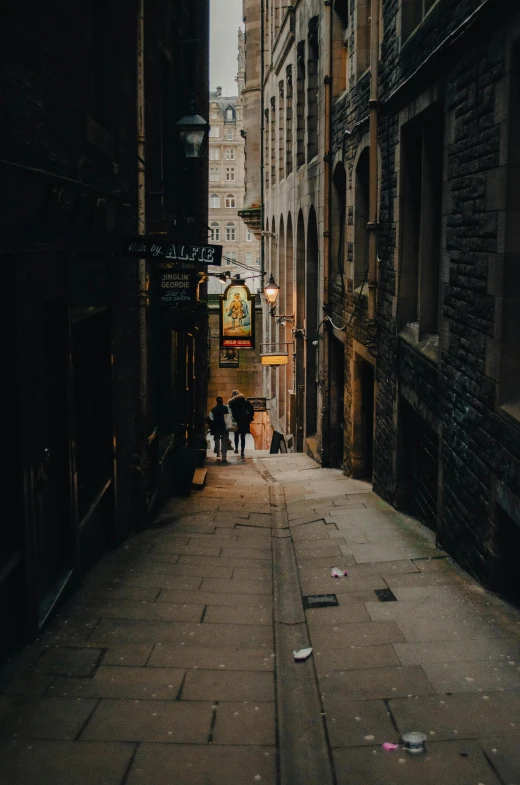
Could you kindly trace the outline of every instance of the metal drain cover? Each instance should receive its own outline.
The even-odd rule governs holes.
[[[393,593],[390,589],[378,589],[380,590],[375,590],[375,592],[380,602],[384,602],[397,601],[397,599]]]
[[[337,598],[335,594],[323,594],[319,595],[312,595],[303,597],[304,609],[315,608],[327,607],[334,606],[338,606],[338,602]]]

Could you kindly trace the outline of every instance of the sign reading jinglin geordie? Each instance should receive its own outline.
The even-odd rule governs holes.
[[[233,347],[239,349],[254,349],[255,341],[254,298],[245,284],[230,284],[226,289],[223,295],[220,295],[220,344],[221,348]]]
[[[189,245],[155,237],[137,236],[135,237],[128,237],[123,240],[122,256],[127,257],[145,259],[155,259],[159,261],[170,262],[182,264],[199,264],[221,266],[222,254],[222,245]]]
[[[165,305],[181,307],[189,305],[197,300],[197,291],[198,275],[195,271],[176,268],[172,265],[160,265],[156,272],[156,276],[157,298],[160,305]]]

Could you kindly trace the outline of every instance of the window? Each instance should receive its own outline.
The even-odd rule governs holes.
[[[318,153],[318,91],[319,87],[318,70],[318,17],[313,17],[309,22],[307,72],[307,162],[311,161]]]
[[[226,161],[227,160],[235,160],[235,150],[233,149],[226,149],[225,154]]]
[[[225,181],[235,181],[235,168],[233,167],[226,167],[225,171],[226,175],[225,179],[227,180]]]
[[[400,256],[398,318],[400,325],[407,323],[418,323],[420,339],[424,334],[438,333],[438,320],[440,277],[442,197],[444,136],[442,103],[438,102],[402,127],[401,138],[402,149],[401,248]]]
[[[227,250],[224,252],[225,260],[227,265],[231,265],[235,262],[237,261],[237,251],[235,250]]]
[[[305,41],[299,41],[297,48],[297,81],[296,90],[297,94],[296,99],[296,159],[298,169],[305,161],[305,59]]]
[[[220,159],[220,152],[219,148],[211,147],[209,151],[209,160],[214,161],[219,161]]]
[[[236,241],[236,227],[234,223],[229,221],[226,225],[226,241]]]
[[[226,111],[226,120],[229,121],[233,121],[234,117],[233,109],[232,108],[228,108]]]
[[[233,140],[234,137],[232,128],[229,128],[228,127],[226,136],[227,140]]]
[[[210,236],[211,241],[214,242],[218,242],[222,239],[221,238],[220,226],[218,222],[213,222],[210,227],[211,231]]]
[[[211,138],[218,138],[220,135],[220,130],[218,126],[212,126],[210,127],[209,136]]]
[[[252,232],[248,229],[247,228],[246,237],[246,241],[248,242],[252,242],[253,238],[253,236]]]
[[[288,176],[293,170],[293,151],[292,147],[293,139],[293,94],[292,71],[292,65],[289,65],[286,69],[286,115],[285,119],[286,129],[286,137],[285,141],[286,153],[286,175]]]
[[[256,257],[256,262],[255,262],[258,267],[260,266],[260,257]]]
[[[252,252],[246,252],[246,264],[252,266],[253,260],[253,256]]]
[[[276,99],[273,95],[270,100],[271,108],[270,136],[271,148],[270,155],[271,185],[275,184],[276,180],[277,158],[277,153],[276,149],[277,145],[276,134]]]
[[[209,178],[210,182],[218,182],[220,179],[220,171],[218,167],[210,167],[209,174]]]
[[[436,0],[402,0],[401,7],[401,41],[404,42],[421,22]]]
[[[282,80],[279,83],[278,121],[278,157],[279,161],[278,165],[279,171],[279,181],[283,180],[285,176],[285,132],[284,128],[285,116],[285,86]]]
[[[366,71],[370,63],[370,27],[371,23],[370,18],[370,0],[360,0],[357,6],[357,23],[355,39],[356,74],[358,78]]]
[[[228,194],[225,199],[225,204],[226,208],[236,208],[236,199],[234,195],[230,194]]]
[[[212,194],[210,197],[210,208],[217,209],[221,208],[220,207],[220,197],[216,194]]]

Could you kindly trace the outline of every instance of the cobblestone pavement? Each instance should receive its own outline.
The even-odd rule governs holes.
[[[283,785],[520,785],[520,614],[467,577],[435,545],[432,533],[413,519],[396,512],[373,493],[370,485],[318,467],[304,455],[252,457],[222,465],[210,457],[206,488],[168,502],[153,527],[137,535],[98,564],[44,634],[16,658],[0,702],[0,784],[13,785],[225,785],[229,782]],[[427,735],[426,752],[413,756],[402,748],[402,733],[420,730]],[[338,606],[317,607],[316,594],[337,596]],[[294,662],[293,651],[308,646],[314,650],[304,662]],[[399,744],[396,750],[383,750],[384,741]],[[348,575],[332,579],[334,566]]]

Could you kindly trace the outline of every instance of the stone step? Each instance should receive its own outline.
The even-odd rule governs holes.
[[[202,489],[205,485],[207,473],[207,468],[196,468],[192,480],[192,489]]]

